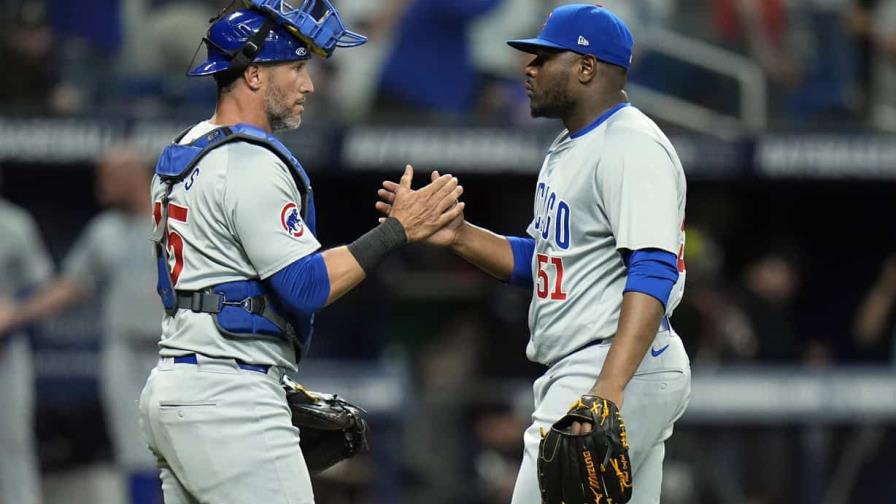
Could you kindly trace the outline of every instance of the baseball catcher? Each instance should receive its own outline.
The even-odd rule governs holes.
[[[312,60],[330,58],[335,51],[363,45],[367,37],[348,30],[331,0],[241,0],[213,19],[204,39],[206,58],[187,72],[190,77],[211,76],[218,90],[214,114],[179,134],[160,154],[151,188],[158,292],[164,309],[159,361],[141,395],[140,412],[145,439],[157,459],[167,504],[194,502],[232,504],[277,502],[312,503],[315,497],[309,472],[326,467],[364,447],[364,425],[357,410],[335,398],[291,392],[288,409],[280,377],[297,369],[312,340],[315,315],[364,281],[386,256],[410,242],[423,241],[463,212],[462,191],[456,178],[446,174],[418,190],[412,190],[413,167],[407,165],[392,212],[381,224],[347,245],[324,248],[318,240],[317,211],[311,180],[298,158],[274,134],[298,128],[314,91]],[[315,437],[314,429],[329,424],[333,447],[323,433]]]
[[[539,449],[538,466],[538,478],[543,504],[618,504],[628,502],[632,493],[632,481],[625,427],[620,413],[613,402],[593,395],[583,395],[570,409],[542,438]],[[591,432],[572,432],[573,422],[592,424]]]
[[[282,383],[286,391],[287,401],[292,414],[292,422],[300,431],[300,443],[309,471],[313,474],[323,471],[341,461],[368,449],[367,434],[367,423],[364,417],[364,410],[334,395],[311,392],[285,375]]]

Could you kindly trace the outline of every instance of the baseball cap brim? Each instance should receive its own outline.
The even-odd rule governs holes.
[[[538,49],[546,48],[566,50],[567,48],[563,46],[541,38],[531,38],[529,39],[525,39],[511,40],[507,41],[508,45],[518,50],[529,53],[534,54],[536,53]]]

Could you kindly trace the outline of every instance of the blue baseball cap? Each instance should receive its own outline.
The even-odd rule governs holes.
[[[631,63],[633,40],[632,34],[621,19],[604,7],[591,4],[572,4],[559,7],[552,11],[537,38],[513,40],[506,42],[513,48],[533,54],[540,48],[548,48],[572,51],[581,54],[589,54],[600,60],[628,69]]]

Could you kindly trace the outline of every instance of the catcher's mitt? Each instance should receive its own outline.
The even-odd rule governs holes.
[[[285,376],[283,380],[287,401],[292,413],[292,424],[300,429],[300,445],[310,473],[320,472],[343,460],[368,449],[367,436],[367,423],[364,417],[365,411],[334,395],[312,392]]]
[[[631,498],[632,483],[625,426],[617,407],[611,401],[592,395],[583,395],[570,409],[566,416],[554,424],[550,430],[542,436],[537,464],[539,485],[543,504],[619,504],[627,502]],[[568,430],[574,421],[592,423],[592,432],[575,435]]]

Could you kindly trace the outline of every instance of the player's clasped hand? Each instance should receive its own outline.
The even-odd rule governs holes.
[[[463,203],[456,201],[457,206],[453,206],[448,210],[457,210],[457,212],[451,214],[455,216],[433,234],[426,239],[427,243],[439,246],[451,246],[457,238],[458,232],[464,222]],[[391,181],[383,181],[383,188],[378,190],[378,195],[380,199],[375,205],[376,209],[386,216],[390,215],[395,198],[395,194],[401,184]],[[438,171],[433,171],[431,177],[432,183],[448,175],[440,175]],[[384,220],[386,218],[381,218],[380,221]]]
[[[434,176],[430,184],[418,190],[412,190],[413,169],[412,165],[407,165],[399,183],[391,183],[387,202],[377,202],[377,208],[385,214],[398,220],[403,226],[409,242],[425,240],[442,228],[462,217],[464,204],[457,201],[463,192],[463,187],[458,184],[458,179],[450,175]]]

